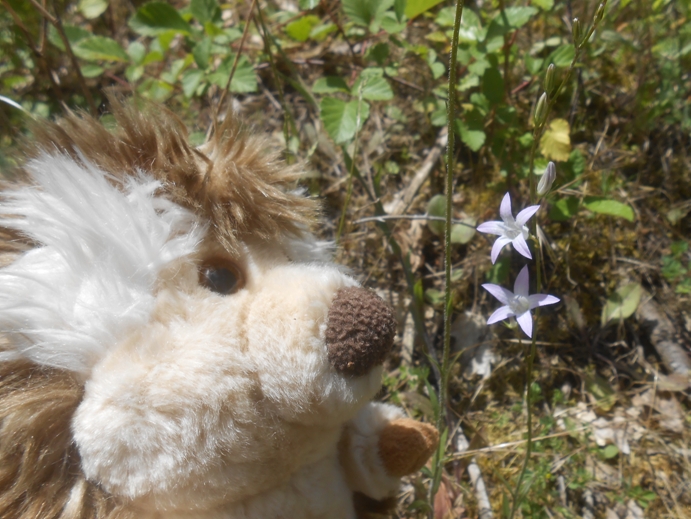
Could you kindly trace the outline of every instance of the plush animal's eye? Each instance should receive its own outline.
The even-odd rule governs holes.
[[[244,285],[244,279],[240,270],[236,264],[224,258],[215,258],[204,262],[200,267],[199,272],[200,284],[212,291],[222,295],[229,295],[234,293],[241,289]]]

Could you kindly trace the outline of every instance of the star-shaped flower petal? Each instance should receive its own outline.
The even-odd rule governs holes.
[[[493,246],[491,253],[491,260],[494,265],[502,248],[510,242],[520,254],[529,259],[533,259],[532,258],[527,242],[529,232],[526,223],[539,209],[539,205],[530,206],[519,212],[515,219],[512,214],[510,194],[507,192],[502,201],[500,208],[500,215],[503,221],[492,221],[483,223],[477,227],[477,230],[484,233],[494,234],[499,236]]]
[[[514,293],[498,285],[492,284],[481,285],[504,305],[497,309],[489,318],[487,322],[488,325],[510,317],[515,317],[519,325],[528,337],[532,338],[532,315],[529,311],[539,306],[543,306],[557,303],[561,300],[554,296],[546,294],[535,294],[529,295],[529,274],[528,267],[526,264],[520,272],[516,279],[514,286]]]

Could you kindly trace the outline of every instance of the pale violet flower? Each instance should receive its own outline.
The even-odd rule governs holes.
[[[526,240],[529,236],[529,232],[526,223],[539,209],[539,205],[530,206],[519,212],[515,219],[512,214],[510,194],[507,192],[501,203],[500,210],[500,215],[503,221],[492,221],[483,223],[477,227],[477,230],[484,233],[499,235],[492,248],[491,255],[491,260],[494,265],[502,248],[509,243],[522,255],[527,258],[532,259],[530,251]]]
[[[497,309],[489,318],[487,322],[488,325],[510,317],[515,317],[519,325],[528,337],[532,338],[532,315],[529,311],[539,306],[543,306],[557,303],[561,300],[554,296],[546,294],[535,294],[529,295],[529,274],[528,267],[526,264],[517,276],[514,286],[514,293],[498,285],[492,284],[481,285],[504,305]]]

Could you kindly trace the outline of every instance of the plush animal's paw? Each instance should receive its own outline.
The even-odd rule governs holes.
[[[378,446],[381,460],[386,470],[391,476],[400,477],[416,472],[426,463],[437,447],[439,440],[439,435],[437,429],[430,425],[407,418],[400,418],[387,424],[380,433]]]

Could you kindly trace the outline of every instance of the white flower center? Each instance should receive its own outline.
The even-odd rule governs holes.
[[[509,302],[509,307],[513,313],[517,316],[519,316],[526,312],[530,310],[530,302],[526,296],[518,295],[514,295]]]
[[[504,220],[503,227],[503,232],[505,237],[513,240],[517,237],[522,234],[524,239],[527,239],[529,235],[528,229],[526,225],[519,226],[513,218],[509,220]]]

